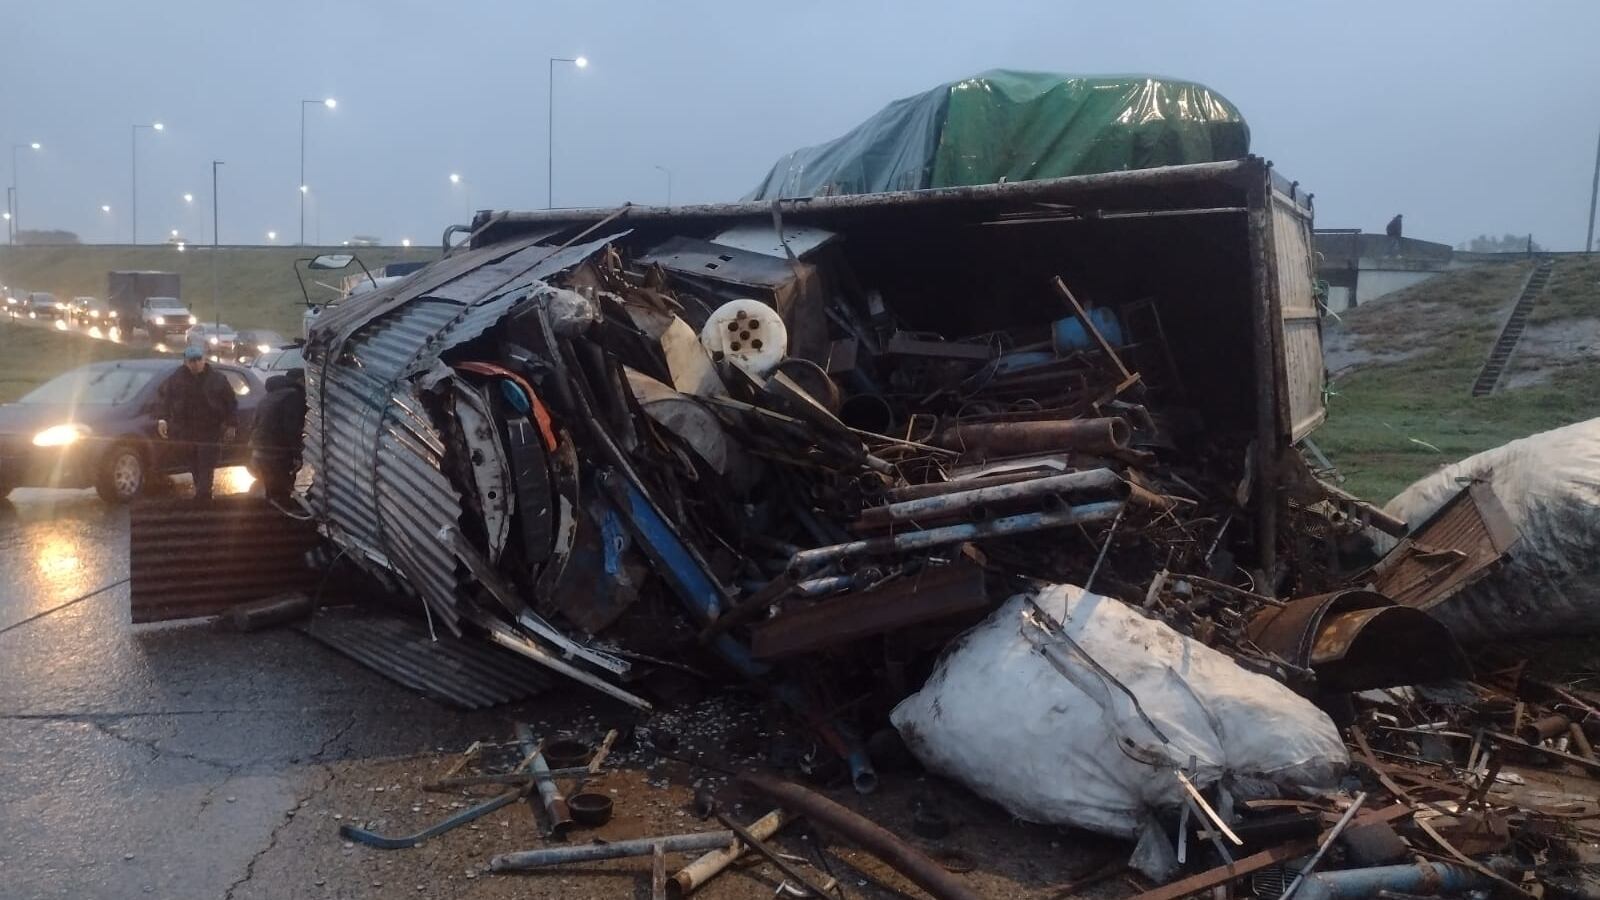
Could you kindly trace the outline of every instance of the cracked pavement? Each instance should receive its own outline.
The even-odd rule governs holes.
[[[500,715],[460,713],[419,698],[294,631],[232,634],[195,624],[130,626],[126,583],[62,606],[127,576],[127,510],[105,506],[92,493],[18,490],[0,506],[0,761],[0,892],[6,897],[230,897],[249,885],[294,812],[330,785],[332,764],[358,767],[465,743],[507,728]],[[327,852],[337,857],[340,843],[329,838]]]

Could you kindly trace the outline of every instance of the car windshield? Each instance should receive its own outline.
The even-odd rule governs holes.
[[[285,370],[304,367],[304,360],[301,348],[297,347],[291,347],[283,350],[271,363],[270,368],[274,370]]]
[[[24,396],[19,403],[31,405],[118,405],[132,400],[157,373],[149,368],[135,368],[110,364],[83,367],[58,376]]]

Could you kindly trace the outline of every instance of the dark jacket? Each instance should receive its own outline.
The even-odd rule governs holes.
[[[299,455],[302,447],[304,420],[306,412],[306,396],[303,382],[279,374],[268,380],[266,394],[257,406],[255,422],[251,436],[251,447],[254,452],[269,455]]]
[[[159,390],[161,417],[169,422],[169,436],[172,440],[211,442],[221,441],[224,429],[237,425],[237,399],[225,376],[208,364],[197,376],[181,366],[163,382]]]

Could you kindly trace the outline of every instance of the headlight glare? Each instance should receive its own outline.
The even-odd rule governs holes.
[[[90,433],[90,429],[86,426],[73,423],[51,426],[41,431],[34,436],[32,442],[35,446],[44,447],[60,447],[72,444],[85,437]]]

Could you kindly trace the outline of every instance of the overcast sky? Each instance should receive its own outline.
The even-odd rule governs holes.
[[[172,229],[209,241],[210,160],[222,159],[221,241],[229,243],[297,240],[300,100],[334,96],[337,109],[307,108],[307,240],[335,243],[357,233],[432,243],[470,207],[535,208],[545,205],[548,57],[587,55],[588,69],[556,68],[555,204],[567,206],[664,201],[670,168],[675,202],[732,200],[752,188],[781,153],[838,135],[895,98],[993,67],[1080,73],[1147,72],[1203,82],[1240,106],[1252,129],[1253,149],[1316,194],[1318,226],[1381,229],[1394,212],[1405,212],[1408,235],[1454,243],[1482,232],[1529,232],[1552,249],[1582,248],[1600,115],[1600,2],[1177,2],[705,2],[626,0],[590,3],[378,0],[0,0],[0,165],[10,175],[9,146],[39,140],[42,151],[20,151],[20,220],[24,227],[70,228],[89,241],[129,240],[130,126],[160,120],[167,128],[138,134],[140,239],[158,241]]]

